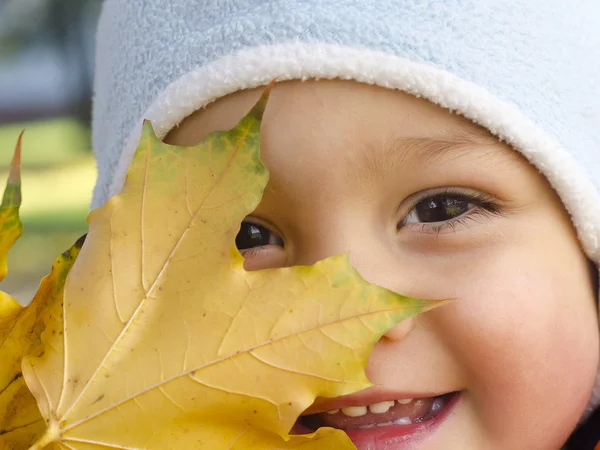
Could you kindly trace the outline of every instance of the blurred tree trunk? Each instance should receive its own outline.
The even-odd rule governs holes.
[[[53,38],[63,57],[65,64],[68,68],[67,85],[68,89],[77,89],[77,101],[73,109],[74,116],[89,124],[91,117],[91,105],[92,75],[89,70],[88,57],[85,32],[88,21],[88,10],[92,2],[81,0],[47,0],[48,16],[48,31]]]

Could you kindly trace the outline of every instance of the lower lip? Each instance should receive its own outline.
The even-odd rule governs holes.
[[[460,398],[460,393],[455,393],[444,408],[435,416],[430,419],[423,422],[409,425],[392,425],[379,428],[345,430],[348,435],[358,450],[402,450],[414,448],[422,441],[433,434],[437,428],[450,414],[457,404]]]
[[[458,403],[461,397],[460,393],[456,393],[439,413],[430,419],[423,422],[409,425],[391,425],[379,428],[359,429],[352,429],[344,430],[358,450],[404,450],[415,449],[421,441],[431,436],[442,422],[447,418]]]

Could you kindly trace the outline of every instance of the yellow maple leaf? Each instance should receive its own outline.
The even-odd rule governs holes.
[[[43,338],[48,350],[41,357],[24,359],[23,373],[48,426],[44,434],[30,449],[184,449],[354,448],[345,432],[324,427],[312,435],[291,437],[288,433],[300,414],[319,397],[332,397],[356,392],[370,386],[364,370],[370,350],[384,332],[403,319],[440,304],[408,298],[365,282],[350,265],[346,254],[329,258],[309,267],[293,267],[245,272],[242,257],[233,244],[241,222],[258,205],[269,175],[259,158],[259,127],[268,96],[269,87],[258,102],[233,130],[214,132],[196,147],[177,147],[160,143],[147,122],[122,193],[90,214],[88,238],[66,282],[63,307],[48,321]]]
[[[21,361],[25,355],[39,356],[43,353],[42,336],[53,331],[44,331],[47,324],[54,320],[60,320],[64,282],[68,273],[80,250],[84,238],[80,238],[72,247],[57,258],[52,267],[51,273],[41,281],[40,286],[29,307],[19,309],[12,317],[10,328],[0,335],[0,449],[7,450],[26,449],[43,434],[46,428],[35,399],[25,384],[21,370]]]
[[[0,448],[4,450],[26,449],[44,433],[45,425],[36,403],[35,399],[25,384],[21,371],[21,359],[27,355],[41,355],[43,351],[41,336],[45,322],[49,320],[52,308],[60,304],[65,278],[81,246],[81,239],[73,247],[61,255],[55,262],[49,275],[42,280],[39,289],[30,305],[25,309],[8,294],[0,291]],[[18,213],[21,202],[20,179],[20,165],[21,137],[19,135],[3,200],[0,210],[0,281],[7,273],[6,254],[21,234],[22,228]]]

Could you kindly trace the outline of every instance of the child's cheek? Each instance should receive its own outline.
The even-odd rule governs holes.
[[[533,442],[548,442],[550,447],[568,436],[578,421],[589,399],[598,364],[598,333],[596,310],[590,295],[588,274],[585,262],[566,251],[555,254],[555,258],[546,258],[543,249],[516,244],[511,247],[481,253],[486,257],[467,276],[465,271],[452,278],[459,281],[459,301],[448,307],[441,325],[449,335],[449,344],[471,377],[465,400],[476,412],[491,441],[509,445],[517,435],[530,436]]]

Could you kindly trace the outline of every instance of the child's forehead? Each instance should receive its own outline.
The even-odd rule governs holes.
[[[337,125],[343,128],[350,128],[364,135],[370,130],[379,132],[383,137],[413,138],[428,137],[459,141],[472,141],[491,143],[496,141],[495,137],[488,131],[469,120],[429,101],[399,90],[383,88],[378,86],[344,80],[309,80],[305,81],[289,81],[275,87],[269,106],[272,111],[266,113],[265,120],[275,122],[280,127],[300,129],[300,125],[309,126],[314,130],[326,130],[331,133]],[[241,96],[257,96],[259,89],[239,94],[241,101]],[[384,130],[391,131],[390,133],[380,133]],[[289,126],[295,123],[295,127]]]
[[[494,136],[489,131],[467,119],[428,101],[400,91],[346,81],[315,81],[305,82],[285,83],[273,98],[272,109],[264,115],[265,152],[280,153],[278,147],[285,148],[280,157],[297,159],[304,153],[309,158],[316,157],[315,153],[325,154],[336,153],[341,164],[343,159],[363,168],[379,165],[381,170],[389,170],[399,166],[425,163],[429,165],[444,164],[451,160],[475,160],[477,164],[484,162],[491,166],[511,161],[520,165],[524,164],[524,157]]]
[[[467,119],[429,101],[395,89],[389,89],[348,80],[293,80],[277,83],[272,91],[262,125],[284,128],[288,134],[309,125],[313,130],[326,128],[330,133],[338,125],[360,125],[353,128],[358,131],[364,131],[369,127],[394,129],[394,136],[416,138],[421,136],[436,137],[459,141],[475,141],[490,143],[496,140],[490,132]],[[230,128],[238,122],[258,99],[264,87],[238,91],[220,98],[188,116],[170,133],[167,139],[185,140],[186,135],[209,132],[226,126]]]
[[[521,155],[501,142],[487,130],[467,119],[428,101],[400,91],[350,81],[336,80],[283,81],[275,86],[266,109],[262,129],[263,136],[261,153],[276,163],[285,164],[285,160],[307,157],[313,159],[317,153],[330,154],[337,147],[343,147],[343,158],[360,167],[385,166],[389,164],[443,164],[446,160],[461,157],[489,161],[491,165],[503,160],[511,160],[523,164]],[[167,136],[166,142],[182,145],[191,145],[200,141],[211,131],[230,128],[240,120],[258,98],[264,88],[256,88],[237,92],[223,98],[192,114]]]

